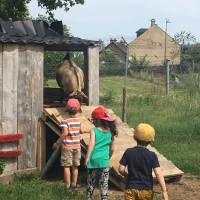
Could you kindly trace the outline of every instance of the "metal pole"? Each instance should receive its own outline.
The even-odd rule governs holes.
[[[166,63],[166,94],[168,97],[169,93],[169,61],[167,58]]]
[[[129,59],[129,53],[128,44],[122,36],[122,38],[123,40],[126,45],[126,60],[125,73],[125,77],[123,91],[123,98],[122,113],[122,121],[125,122],[126,122],[126,111],[127,101],[126,97],[127,91],[127,75],[128,71]]]
[[[127,76],[129,61],[129,57],[128,59],[129,53],[128,45],[127,43],[126,57],[126,62],[125,75],[125,81],[124,85],[127,90]]]
[[[166,95],[170,94],[169,93],[169,60],[167,60],[167,24],[171,22],[167,19],[166,18],[165,31],[165,39],[164,54],[164,65],[166,68]]]
[[[164,50],[164,65],[166,65],[166,51],[167,45],[166,47],[167,43],[167,25],[168,21],[166,18],[165,31],[165,37]]]

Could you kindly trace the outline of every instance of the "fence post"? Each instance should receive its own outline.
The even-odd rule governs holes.
[[[127,88],[123,87],[123,100],[122,105],[123,103],[122,108],[122,121],[125,122],[126,122],[126,89]]]
[[[166,96],[170,95],[169,94],[169,61],[170,60],[166,59]]]
[[[127,100],[126,96],[127,92],[127,75],[128,71],[129,59],[129,49],[128,44],[122,36],[122,39],[126,45],[126,60],[125,73],[125,77],[123,91],[123,96],[122,111],[122,121],[125,122],[126,122],[126,112]]]

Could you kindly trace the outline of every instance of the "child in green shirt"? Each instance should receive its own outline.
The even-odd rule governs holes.
[[[86,165],[88,169],[87,184],[87,196],[88,200],[92,198],[93,191],[94,191],[95,184],[98,180],[100,186],[101,194],[101,200],[107,200],[109,172],[109,160],[112,154],[113,150],[113,143],[114,137],[116,134],[116,129],[115,125],[114,120],[110,115],[109,117],[108,111],[106,108],[102,107],[97,107],[92,113],[92,119],[95,126],[96,127],[91,130],[90,136],[90,140],[86,157],[85,162],[85,167]]]

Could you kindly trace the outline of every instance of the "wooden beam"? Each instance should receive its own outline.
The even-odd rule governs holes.
[[[38,124],[37,137],[37,168],[40,172],[43,169],[46,163],[46,127],[43,121],[44,120],[39,120]]]
[[[86,49],[88,48],[85,46],[79,46],[81,45],[77,46],[71,45],[72,46],[67,45],[69,46],[65,46],[55,45],[55,44],[51,46],[46,46],[45,49],[47,51],[72,51],[76,52],[83,51]]]
[[[35,46],[29,45],[21,45],[19,49],[19,68],[18,91],[18,116],[17,114],[18,122],[18,132],[23,132],[25,137],[23,141],[20,142],[20,148],[22,151],[22,155],[18,159],[18,169],[23,169],[36,167],[36,159],[37,139],[38,121],[42,114],[43,106],[43,56],[44,50],[43,52],[43,47],[34,45]]]
[[[88,53],[88,96],[89,100],[88,104],[91,105],[98,105],[99,103],[99,47],[89,47],[88,50],[87,55]]]
[[[1,134],[0,132],[0,143],[12,142],[17,141],[20,139],[22,139],[24,135],[21,133],[17,133],[11,134],[13,133],[9,134]]]
[[[6,150],[8,151],[4,150],[0,151],[0,158],[11,158],[19,156],[21,153],[21,151],[17,149],[13,150],[15,149],[11,150]]]
[[[36,145],[37,139],[37,128],[39,119],[42,117],[43,107],[43,80],[44,74],[43,76],[44,56],[44,48],[41,46],[34,46],[36,47],[31,46],[32,60],[32,71],[33,75],[31,78],[31,84],[32,92],[31,96],[32,100],[32,114],[31,112],[32,118],[31,137],[30,143],[32,144],[32,147],[30,151],[31,155],[32,155],[31,164],[29,167],[36,167],[37,160],[35,159],[37,158],[36,154],[37,144]]]
[[[3,66],[2,57],[3,53],[2,49],[3,47],[4,46],[0,45],[0,135],[2,132],[2,117],[3,101]]]
[[[19,50],[19,69],[18,74],[19,72],[18,79],[18,113],[17,117],[18,121],[18,131],[20,132],[24,132],[25,135],[24,140],[20,141],[19,146],[19,147],[22,151],[22,153],[18,158],[18,169],[24,169],[28,168],[29,164],[27,164],[31,162],[31,156],[30,151],[31,145],[28,140],[31,140],[31,130],[32,120],[31,116],[32,108],[32,104],[31,95],[32,91],[31,86],[32,68],[31,61],[31,53],[26,45],[20,45]]]
[[[2,98],[3,107],[2,112],[2,133],[11,133],[18,132],[17,127],[17,97],[18,97],[17,93],[18,71],[18,57],[19,59],[18,50],[19,46],[14,44],[5,44],[3,46],[2,67],[3,65],[2,76],[3,84],[2,88],[3,94],[0,98]],[[17,168],[17,162],[16,158],[11,158],[13,159],[6,160],[6,167],[4,171],[4,172],[9,171],[15,171]],[[1,150],[12,150],[17,148],[17,143],[13,142],[14,143],[5,144],[0,145],[2,146]]]
[[[88,84],[89,86],[88,73],[88,52],[86,49],[83,53],[84,57],[84,72],[83,70],[84,74],[84,92],[88,97],[89,91],[88,92],[89,89]],[[88,102],[87,103],[88,105]]]

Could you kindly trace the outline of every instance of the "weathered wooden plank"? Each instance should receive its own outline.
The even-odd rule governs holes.
[[[31,52],[29,51],[27,46],[20,46],[19,51],[19,71],[18,86],[18,132],[23,132],[24,134],[24,138],[20,143],[20,148],[22,152],[21,156],[19,156],[18,161],[18,169],[25,169],[29,166],[28,162],[30,162],[32,156],[30,153],[29,149],[31,146],[29,140],[31,140],[31,133],[32,117],[31,115],[32,111],[32,107],[31,92],[32,94],[31,85],[31,78],[32,74],[31,67],[31,58],[30,56]]]
[[[89,91],[87,90],[89,90],[88,83],[89,85],[88,76],[88,52],[86,49],[83,53],[84,57],[84,71],[83,69],[84,75],[84,90],[83,88],[84,93],[88,96]],[[87,103],[88,105],[88,102]]]
[[[8,44],[4,45],[3,46],[3,59],[2,57],[3,65],[3,72],[2,70],[3,84],[2,88],[3,94],[3,100],[2,119],[2,132],[6,134],[7,133],[16,133],[17,131],[17,91],[18,69],[18,45]],[[13,159],[8,159],[6,160],[7,164],[6,165],[5,172],[8,171],[12,171],[17,169],[17,165],[16,158],[11,158]],[[16,143],[11,143],[9,144],[4,144],[2,148],[5,149],[10,150],[18,148]]]
[[[46,127],[43,121],[41,120],[40,119],[38,123],[37,138],[37,169],[41,171],[44,167],[46,162]]]
[[[2,50],[2,45],[0,45],[0,134],[2,134],[2,115],[3,101],[3,79],[2,75],[3,71],[2,54],[3,53]]]
[[[30,48],[32,64],[32,69],[31,84],[32,92],[31,96],[32,100],[32,130],[30,143],[31,143],[30,153],[32,156],[30,167],[35,167],[36,165],[36,150],[37,144],[36,146],[37,131],[37,127],[39,118],[42,116],[43,108],[43,78],[44,52],[44,48],[41,46],[31,46]]]
[[[18,92],[18,132],[24,132],[25,136],[23,141],[20,143],[20,147],[22,150],[22,155],[18,159],[18,168],[21,169],[36,167],[36,158],[37,138],[37,134],[38,118],[41,116],[43,103],[42,98],[43,100],[43,48],[36,46],[26,45],[20,47],[20,53],[19,59],[20,67],[19,71]]]
[[[89,133],[91,129],[92,128],[94,127],[92,123],[87,119],[90,118],[91,113],[90,110],[95,108],[95,106],[89,106],[91,107],[86,106],[83,106],[81,107],[82,111],[83,112],[78,115],[80,117],[81,121],[81,128],[82,132],[87,133]],[[50,117],[52,122],[54,122],[58,125],[60,124],[63,119],[68,117],[68,113],[62,108],[45,108],[44,111],[44,113]],[[90,109],[88,109],[89,107]]]
[[[88,50],[88,91],[89,105],[98,105],[99,103],[99,47],[89,47]]]

